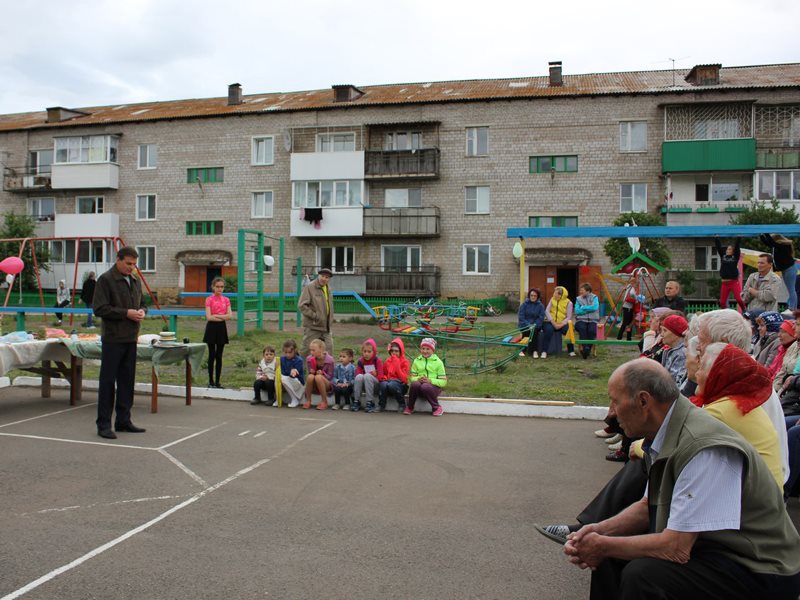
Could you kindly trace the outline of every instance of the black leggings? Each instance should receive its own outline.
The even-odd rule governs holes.
[[[211,344],[207,344],[209,353],[208,362],[208,367],[209,383],[219,385],[222,366],[222,359],[224,348],[224,344]]]
[[[623,334],[627,328],[627,340],[631,342],[632,332],[633,326],[634,314],[633,308],[622,308],[622,322],[617,336],[617,340],[622,340]]]

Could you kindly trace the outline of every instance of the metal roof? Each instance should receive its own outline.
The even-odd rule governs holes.
[[[563,75],[563,86],[549,86],[549,76],[524,77],[508,79],[473,80],[358,86],[364,95],[352,101],[335,102],[333,89],[245,95],[241,104],[228,105],[226,96],[214,98],[180,100],[79,108],[75,109],[89,114],[54,123],[46,123],[46,111],[5,115],[0,115],[0,131],[42,128],[55,128],[175,119],[201,118],[237,115],[347,108],[510,99],[529,99],[634,94],[693,93],[724,90],[769,89],[800,87],[800,63],[720,68],[719,84],[700,86],[687,82],[683,79],[692,69],[687,69],[570,75]]]

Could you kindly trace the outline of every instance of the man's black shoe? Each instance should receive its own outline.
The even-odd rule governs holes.
[[[115,425],[116,432],[144,433],[147,430],[136,426],[132,423],[128,423],[123,425]]]
[[[99,436],[106,439],[117,439],[117,435],[114,432],[114,431],[109,428],[110,429],[102,429],[98,430],[98,436]]]

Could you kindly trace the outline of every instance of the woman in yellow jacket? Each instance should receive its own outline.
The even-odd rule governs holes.
[[[554,291],[550,301],[546,308],[543,329],[543,342],[541,358],[547,358],[547,351],[551,346],[551,341],[554,334],[558,332],[560,343],[560,336],[565,335],[570,335],[570,325],[573,312],[573,302],[569,299],[567,290],[562,286],[557,286]],[[572,333],[572,340],[568,342],[567,346],[570,356],[576,356],[574,349],[574,333]]]

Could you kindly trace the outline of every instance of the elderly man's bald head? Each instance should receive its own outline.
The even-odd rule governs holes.
[[[609,388],[614,384],[630,398],[634,398],[640,391],[646,391],[659,403],[673,403],[679,396],[680,392],[670,373],[659,363],[647,358],[639,358],[623,364],[614,371],[609,379]]]

